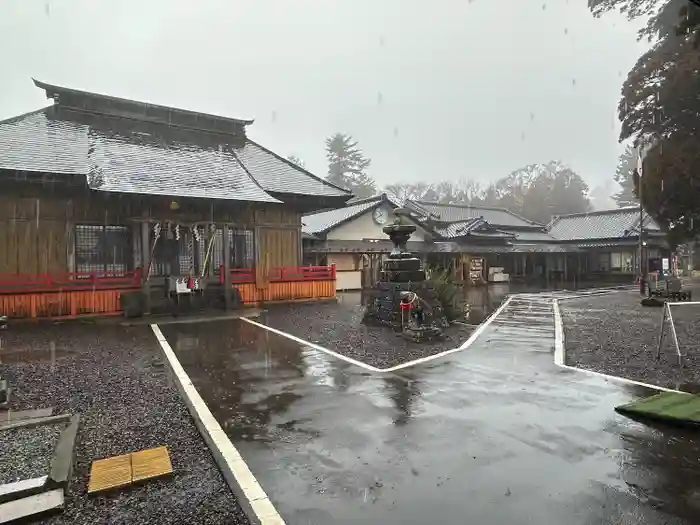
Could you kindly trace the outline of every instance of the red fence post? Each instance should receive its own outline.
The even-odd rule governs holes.
[[[332,264],[331,265],[331,278],[332,280],[336,280],[336,264],[334,263]]]

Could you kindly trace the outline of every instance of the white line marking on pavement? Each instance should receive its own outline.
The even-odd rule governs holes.
[[[682,391],[629,379],[623,377],[610,375],[582,368],[571,366],[565,364],[565,339],[561,314],[559,307],[558,300],[553,300],[553,310],[555,330],[555,340],[554,361],[556,365],[562,368],[597,376],[615,382],[620,382],[645,387],[651,389],[669,392],[686,393]]]
[[[441,352],[437,354],[418,359],[387,368],[379,368],[345,356],[339,353],[319,345],[304,340],[293,335],[252,320],[248,318],[241,318],[241,320],[295,341],[301,345],[309,347],[328,354],[344,361],[373,372],[382,373],[386,373],[393,372],[421,364],[467,349],[496,318],[506,307],[510,302],[513,297],[509,296],[484,322],[480,324],[470,336],[468,340],[459,347]]]
[[[238,451],[228,437],[203,400],[179,361],[157,324],[150,324],[151,328],[161,347],[175,377],[178,388],[188,409],[222,473],[250,520],[257,525],[286,525]]]
[[[471,346],[481,334],[498,316],[507,306],[513,298],[509,296],[484,322],[479,325],[477,329],[473,332],[467,341],[457,348],[449,350],[433,355],[407,362],[393,367],[388,368],[381,370],[384,372],[392,372],[428,362],[445,356],[454,353],[464,350]]]
[[[375,372],[383,372],[384,370],[345,356],[322,346],[304,340],[293,335],[247,318],[241,318],[241,320],[292,340],[300,344],[328,354],[334,357],[360,367]]]

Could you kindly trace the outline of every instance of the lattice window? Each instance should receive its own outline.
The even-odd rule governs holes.
[[[79,273],[106,272],[118,274],[131,270],[133,255],[131,241],[131,233],[129,228],[121,226],[93,225],[80,224],[75,226],[75,270]]]
[[[231,247],[231,259],[230,264],[233,269],[253,268],[255,265],[255,241],[254,230],[250,229],[233,229],[229,231],[229,243]]]

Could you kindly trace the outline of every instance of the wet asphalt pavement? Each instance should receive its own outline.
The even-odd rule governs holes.
[[[559,523],[571,525],[608,524],[695,524],[700,510],[700,433],[645,425],[615,414],[613,407],[654,391],[554,366],[551,294],[516,296],[469,349],[391,374],[373,373],[239,320],[160,327],[201,394],[231,438],[288,525],[376,524],[475,523],[490,525]]]

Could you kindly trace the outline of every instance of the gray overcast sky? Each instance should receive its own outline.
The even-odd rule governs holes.
[[[616,108],[623,79],[645,47],[636,41],[636,27],[617,15],[595,20],[586,9],[586,0],[217,0],[1,0],[0,13],[0,119],[47,105],[42,92],[32,85],[30,77],[70,87],[235,117],[256,119],[248,135],[283,155],[298,154],[315,174],[325,175],[324,139],[334,132],[351,133],[373,162],[370,171],[380,185],[396,181],[421,181],[466,177],[484,181],[495,180],[523,164],[559,159],[571,165],[593,186],[611,178],[619,152]]]

